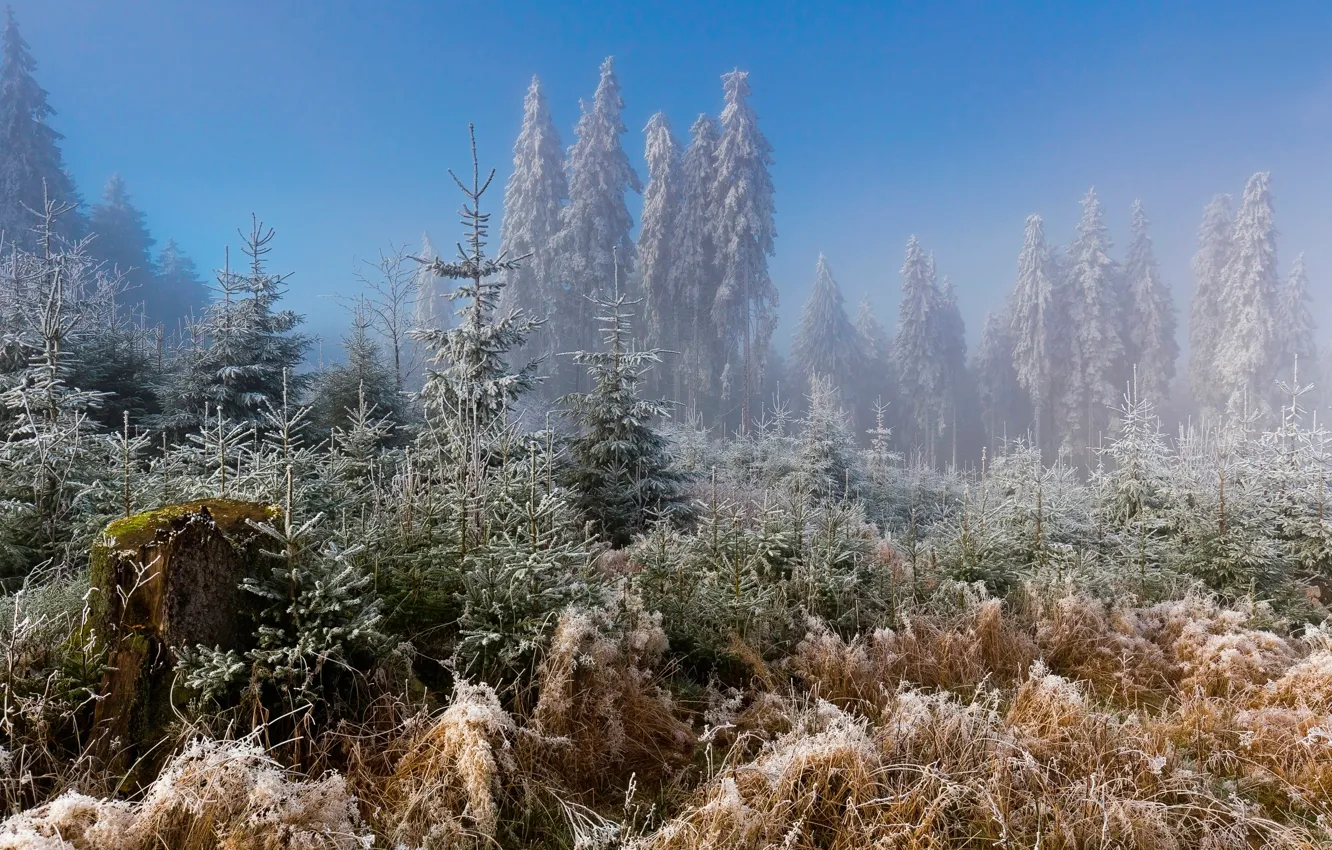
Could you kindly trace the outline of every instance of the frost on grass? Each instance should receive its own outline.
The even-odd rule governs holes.
[[[294,777],[250,743],[198,741],[174,758],[139,801],[99,800],[72,791],[45,805],[11,818],[0,829],[0,848],[7,850],[151,850],[167,846],[176,850],[367,850],[373,843],[342,777],[333,773],[313,781]]]

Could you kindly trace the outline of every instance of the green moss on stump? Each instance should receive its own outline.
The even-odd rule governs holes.
[[[258,572],[257,532],[251,523],[275,522],[281,513],[274,505],[221,499],[207,499],[151,510],[110,523],[91,552],[92,608],[90,624],[107,651],[109,665],[96,711],[96,722],[104,748],[120,741],[121,753],[156,745],[172,718],[172,687],[177,649],[198,644],[243,649],[249,644],[247,603],[238,587],[242,579]]]

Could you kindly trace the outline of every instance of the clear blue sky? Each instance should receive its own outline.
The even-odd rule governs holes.
[[[781,292],[785,341],[812,279],[816,253],[824,250],[852,305],[867,292],[891,328],[903,245],[915,232],[959,288],[971,331],[1012,285],[1025,215],[1040,211],[1056,241],[1071,238],[1083,192],[1096,185],[1118,244],[1124,240],[1130,202],[1141,197],[1152,219],[1162,265],[1185,315],[1189,256],[1202,207],[1215,192],[1238,193],[1254,170],[1272,169],[1283,274],[1297,251],[1306,250],[1323,332],[1332,334],[1332,216],[1332,3],[960,3],[590,2],[559,4],[312,0],[17,0],[14,4],[57,115],[67,161],[85,195],[95,199],[110,172],[121,171],[159,240],[173,235],[204,269],[215,268],[253,210],[278,230],[274,268],[291,272],[292,298],[318,331],[336,336],[343,319],[323,294],[352,291],[354,258],[372,256],[389,241],[416,243],[424,229],[445,246],[453,240],[458,199],[444,170],[466,166],[466,124],[475,121],[483,160],[507,176],[525,88],[532,74],[541,76],[567,146],[581,99],[591,97],[601,58],[614,54],[627,106],[625,144],[641,173],[642,128],[651,112],[665,109],[682,137],[697,112],[720,110],[720,73],[737,66],[751,71],[755,106],[776,151],[778,249],[771,270]]]

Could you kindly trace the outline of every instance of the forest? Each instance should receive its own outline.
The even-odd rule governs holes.
[[[452,251],[388,249],[364,270],[339,357],[319,355],[270,260],[278,233],[255,216],[208,284],[173,241],[160,252],[119,177],[87,208],[66,170],[37,67],[11,10],[0,45],[0,706],[0,850],[310,850],[482,848],[1275,848],[1332,848],[1331,434],[1321,424],[1320,356],[1302,259],[1279,273],[1269,173],[1202,210],[1190,307],[1181,317],[1158,270],[1144,206],[1129,210],[1132,240],[1115,260],[1097,193],[1088,191],[1073,244],[1050,245],[1040,215],[1027,218],[1003,309],[988,316],[972,357],[953,285],[914,236],[906,245],[892,333],[866,303],[849,313],[827,259],[818,256],[790,354],[775,352],[773,148],[760,129],[745,71],[724,73],[720,116],[699,116],[683,146],[660,112],[645,127],[646,183],[624,150],[621,88],[608,58],[566,150],[534,78],[502,193],[484,128],[470,128],[472,158],[452,170],[461,224]],[[625,201],[643,193],[638,223]]]

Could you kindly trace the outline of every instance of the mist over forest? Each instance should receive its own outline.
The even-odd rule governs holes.
[[[61,42],[50,7],[5,9],[0,56],[0,850],[419,850],[568,847],[583,850],[942,848],[1332,848],[1332,432],[1325,426],[1332,394],[1320,167],[1282,133],[1332,115],[1309,107],[1288,123],[1220,111],[1220,101],[1305,102],[1319,84],[1262,90],[1308,61],[1260,62],[1292,25],[1222,9],[1202,28],[1224,48],[1251,42],[1247,78],[1186,116],[1160,114],[1219,62],[1200,42],[1167,39],[1189,14],[863,11],[838,34],[821,18],[790,43],[785,9],[740,38],[734,9],[719,10],[731,38],[631,37],[616,26],[677,21],[636,8],[603,22],[628,52],[516,74],[518,64],[583,55],[608,33],[534,39],[550,12],[535,8],[492,31],[494,11],[474,10],[453,65],[408,49],[439,25],[430,6],[388,5],[382,13],[293,6],[232,18],[202,7],[162,16],[160,32],[116,38],[151,9],[68,4]],[[143,75],[158,98],[129,145],[71,115],[105,84],[108,42],[130,71],[189,54],[184,87],[218,102],[160,100],[182,81]],[[869,48],[888,22],[947,58],[1002,23],[942,112],[928,74],[877,84],[899,62]],[[1075,78],[1012,87],[980,158],[940,127],[996,108],[985,97],[1032,66]],[[437,120],[430,99],[385,83],[423,66],[454,81],[479,114]],[[1114,87],[1075,61],[1086,34],[1127,30]],[[1059,144],[1090,102],[1125,122],[1092,148]],[[235,92],[222,96],[208,50],[240,29]],[[669,42],[688,57],[669,91],[646,58]],[[874,168],[886,126],[921,165]],[[84,177],[98,144],[128,159],[97,188]],[[822,100],[809,91],[841,63],[866,76]],[[351,28],[361,38],[341,62],[302,61]],[[867,96],[834,126],[809,121],[850,92]],[[317,69],[345,86],[303,91],[308,107],[280,113]],[[699,57],[720,50],[754,58],[700,74]],[[636,78],[658,97],[673,107],[638,115]],[[309,128],[346,109],[340,131],[310,143]],[[1155,147],[1110,152],[1147,128]],[[392,129],[367,135],[356,102]],[[1305,39],[1330,17],[1305,11]],[[1221,115],[1229,134],[1198,145]],[[62,87],[45,87],[48,52]],[[1077,102],[1043,99],[1070,84]]]

